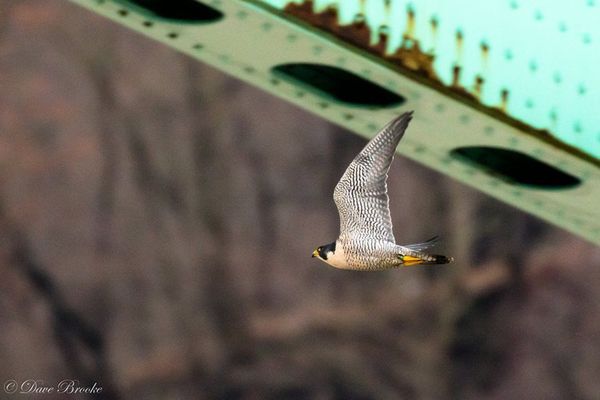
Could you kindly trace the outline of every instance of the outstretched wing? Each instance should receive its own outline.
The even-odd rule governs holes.
[[[340,216],[340,237],[353,233],[361,232],[377,238],[395,243],[389,206],[389,198],[387,192],[387,176],[396,148],[412,117],[412,111],[403,114],[390,122],[372,139],[350,164],[335,188],[333,196]]]

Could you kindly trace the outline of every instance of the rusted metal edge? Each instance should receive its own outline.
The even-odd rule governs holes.
[[[444,84],[438,79],[433,67],[433,56],[425,53],[421,50],[417,41],[412,39],[409,34],[404,36],[402,44],[396,52],[390,55],[385,55],[386,39],[385,34],[380,34],[380,39],[376,45],[370,45],[370,28],[363,22],[359,21],[349,25],[339,26],[336,8],[330,7],[319,13],[314,13],[312,1],[308,0],[300,4],[291,3],[282,10],[255,0],[244,0],[305,28],[318,30],[330,40],[341,46],[349,48],[411,79],[476,110],[500,121],[534,138],[563,151],[600,169],[600,160],[589,154],[556,138],[547,129],[538,129],[505,113],[501,108],[487,106],[479,102],[478,98],[458,84],[459,67],[455,67],[454,74],[454,84],[449,86]],[[507,101],[508,92],[503,91],[501,98],[504,105]]]

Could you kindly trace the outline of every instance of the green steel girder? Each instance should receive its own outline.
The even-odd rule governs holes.
[[[155,0],[70,0],[84,7],[284,99],[367,138],[372,137],[382,125],[403,111],[416,110],[410,133],[401,143],[398,152],[501,200],[562,227],[600,245],[600,169],[597,158],[528,132],[527,126],[516,123],[441,87],[437,87],[418,75],[370,52],[346,42],[263,2],[238,0],[213,0],[202,4],[209,8],[194,8],[194,0],[163,2]],[[371,83],[387,93],[380,92],[364,101],[347,87],[368,91]],[[334,82],[344,73],[349,76],[348,81]],[[389,96],[390,101],[379,105],[377,100]]]

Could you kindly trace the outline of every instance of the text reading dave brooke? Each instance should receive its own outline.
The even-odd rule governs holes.
[[[102,388],[98,383],[94,382],[90,385],[83,385],[78,380],[68,379],[63,380],[54,385],[46,383],[42,380],[28,379],[19,383],[15,380],[9,380],[4,383],[4,389],[5,393],[12,394],[53,394],[57,393],[62,394],[97,394],[102,392]]]

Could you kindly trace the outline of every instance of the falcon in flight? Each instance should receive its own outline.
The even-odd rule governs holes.
[[[387,190],[387,176],[397,146],[412,118],[412,112],[407,112],[393,120],[388,124],[367,144],[351,163],[336,186],[333,195],[340,217],[340,235],[336,241],[319,247],[312,252],[313,256],[336,268],[355,270],[383,270],[405,266],[443,264],[452,262],[454,258],[441,255],[428,254],[424,252],[436,243],[437,237],[422,243],[403,245],[396,244],[393,232]]]

